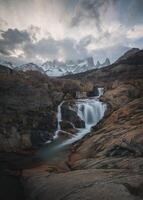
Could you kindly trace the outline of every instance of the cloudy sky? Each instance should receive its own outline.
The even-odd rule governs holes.
[[[95,62],[98,60],[103,61],[107,56],[113,61],[124,52],[130,48],[134,47],[143,48],[143,0],[0,0],[0,58],[13,60],[13,61],[17,60],[21,62],[43,62],[47,60],[59,59],[60,60],[82,59],[88,56],[94,56]]]

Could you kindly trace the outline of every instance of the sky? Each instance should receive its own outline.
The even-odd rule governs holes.
[[[94,57],[95,62],[98,60],[102,62],[107,57],[113,62],[123,53],[129,49],[134,47],[143,49],[143,0],[0,0],[0,58],[20,63],[33,62],[41,63],[50,60],[57,59],[61,61],[83,59],[90,56]]]

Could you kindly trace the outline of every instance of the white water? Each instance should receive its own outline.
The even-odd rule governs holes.
[[[77,113],[81,119],[85,121],[85,128],[76,129],[78,130],[76,134],[71,138],[62,143],[61,145],[64,145],[71,144],[80,139],[88,133],[90,132],[92,127],[94,126],[103,118],[105,110],[106,110],[106,105],[101,102],[97,99],[93,98],[95,99],[90,99],[80,100],[76,102],[77,106]]]
[[[59,105],[58,107],[57,116],[57,123],[58,123],[56,132],[55,133],[54,139],[56,139],[58,136],[59,131],[61,131],[61,125],[60,124],[62,120],[61,107],[64,102],[63,100]]]
[[[60,145],[60,146],[64,146],[68,144],[71,144],[80,139],[92,130],[90,129],[97,124],[103,117],[106,109],[106,105],[98,100],[101,95],[103,95],[103,88],[99,88],[99,96],[94,98],[84,99],[80,99],[75,102],[75,103],[77,110],[76,109],[77,114],[85,123],[85,128],[81,128],[77,129],[77,132],[72,138],[68,139],[61,144]],[[62,120],[61,111],[61,107],[64,102],[63,102],[58,106],[58,110],[57,117],[58,125],[57,130],[55,134],[55,138],[56,138],[60,135],[58,134],[61,129],[60,123]]]
[[[52,164],[60,162],[64,160],[66,161],[70,150],[69,149],[71,144],[77,141],[83,137],[87,134],[91,132],[91,128],[97,124],[103,117],[106,109],[106,104],[103,103],[99,101],[99,96],[102,95],[103,93],[103,89],[99,87],[99,95],[98,97],[85,99],[79,99],[75,101],[75,104],[73,108],[71,105],[70,109],[72,109],[77,112],[77,114],[81,119],[85,121],[85,128],[81,128],[77,130],[76,134],[72,134],[70,135],[70,139],[67,139],[61,136],[60,138],[60,131],[70,134],[62,130],[61,129],[61,123],[60,123],[62,120],[61,107],[64,102],[64,101],[60,103],[58,107],[57,118],[58,123],[57,128],[55,135],[54,140],[46,142],[49,143],[39,150],[37,156],[41,159]]]
[[[104,88],[98,88],[99,93],[99,97],[103,95],[104,93]]]

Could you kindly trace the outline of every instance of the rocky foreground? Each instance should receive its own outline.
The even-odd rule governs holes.
[[[69,77],[76,80],[79,76],[82,83],[90,79],[91,82],[100,86],[104,86],[106,90],[104,95],[100,99],[108,104],[108,109],[104,118],[97,126],[93,128],[92,133],[79,142],[74,144],[68,161],[69,170],[62,171],[62,169],[47,165],[30,169],[24,170],[22,174],[22,179],[27,195],[27,199],[46,200],[76,200],[78,199],[91,200],[95,199],[100,200],[106,199],[113,200],[117,199],[130,200],[139,200],[143,199],[143,128],[143,51],[140,51],[130,56],[124,57],[118,62],[104,69],[97,70],[82,74],[77,77]]]

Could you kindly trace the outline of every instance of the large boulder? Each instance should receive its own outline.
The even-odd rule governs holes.
[[[62,120],[64,121],[68,121],[73,124],[76,128],[84,128],[85,126],[85,122],[81,119],[80,118],[77,114],[77,113],[74,109],[75,104],[71,105],[70,106],[70,102],[66,102],[62,105],[61,109],[62,115]]]
[[[60,126],[61,124],[61,130],[63,131],[62,136],[64,132],[64,134],[68,134],[69,137],[69,133],[71,137],[72,134],[76,134],[77,130],[76,129],[72,123],[68,121],[61,121]]]
[[[61,129],[64,130],[66,129],[70,129],[74,128],[72,123],[68,121],[63,121],[59,124],[61,125]]]

